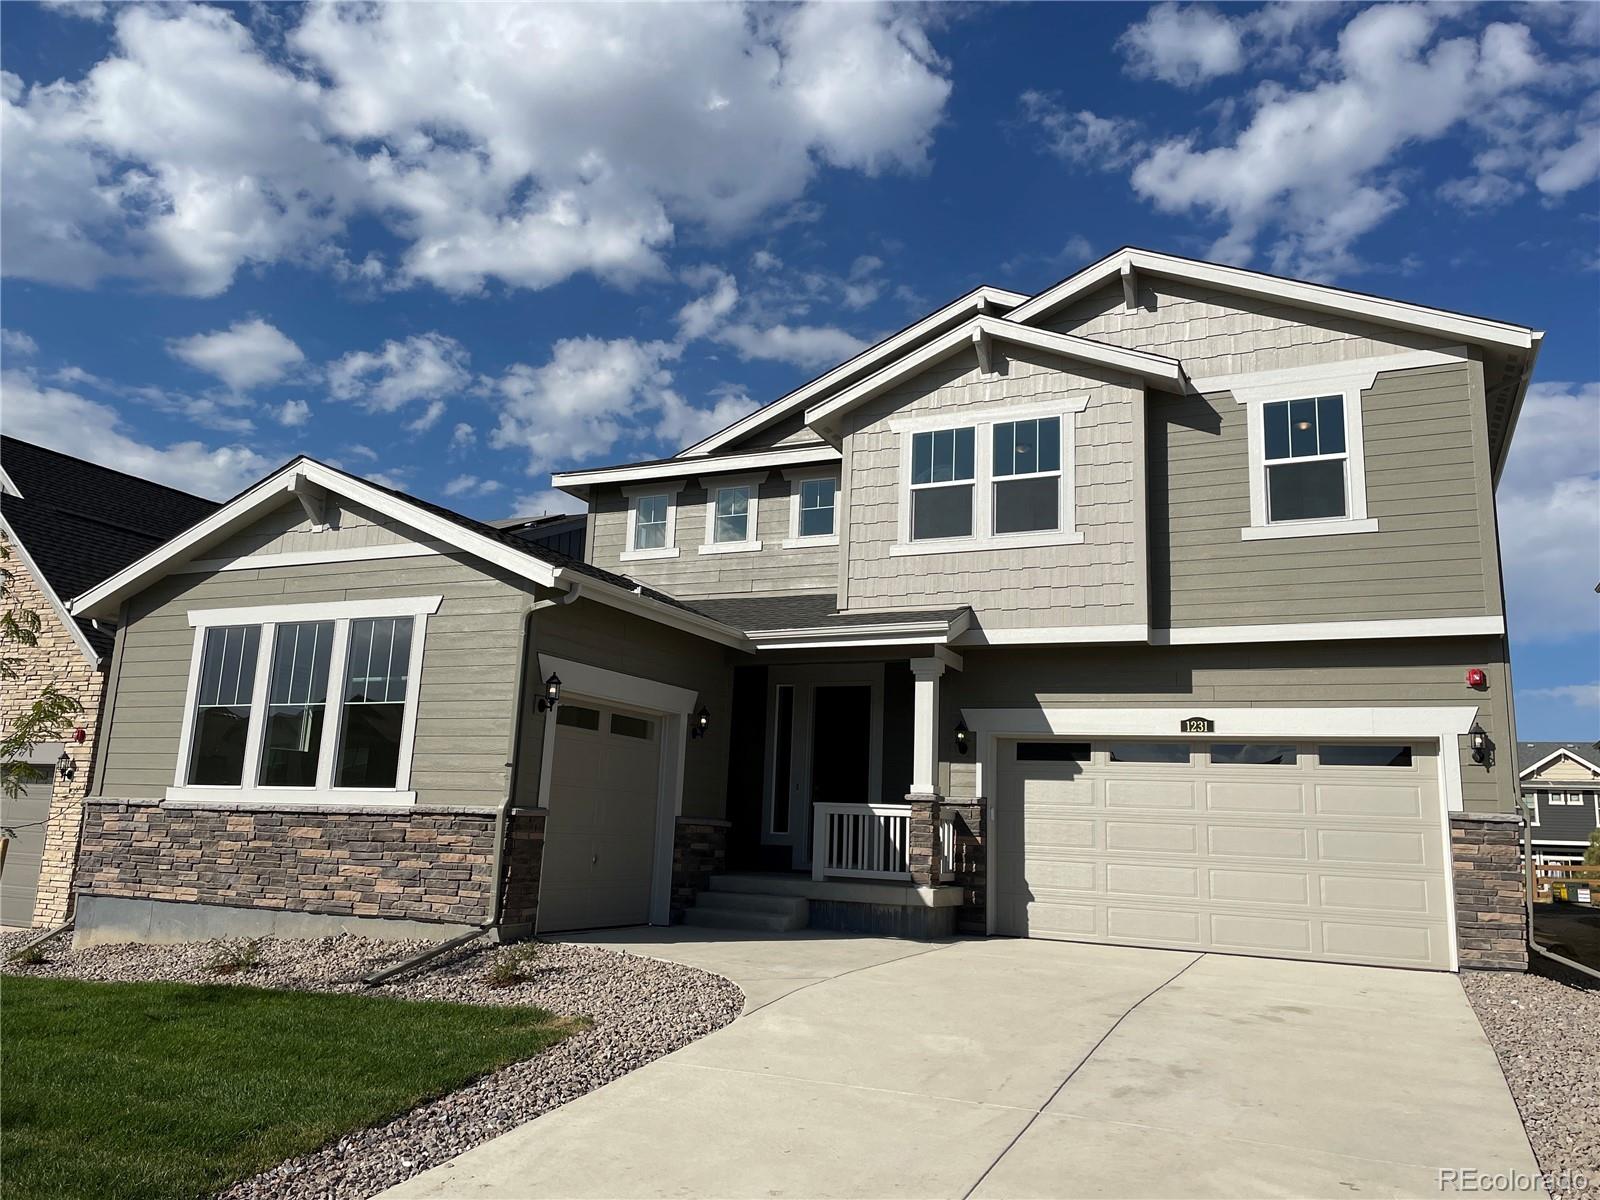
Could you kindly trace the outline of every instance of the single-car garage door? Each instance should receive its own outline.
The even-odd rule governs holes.
[[[9,839],[0,869],[0,924],[26,927],[32,924],[54,782],[54,760],[42,767],[46,774],[43,780],[25,785],[21,795],[15,798],[0,797],[0,828]]]
[[[563,701],[558,708],[537,922],[540,932],[639,924],[649,919],[660,775],[660,722],[656,718],[576,701]]]
[[[1006,934],[1362,963],[1450,969],[1445,846],[1432,744],[1050,740],[1001,742],[996,849],[996,931]]]

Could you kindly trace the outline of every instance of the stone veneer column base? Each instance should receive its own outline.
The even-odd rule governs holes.
[[[910,808],[908,864],[913,884],[923,887],[934,887],[945,883],[939,828],[942,818],[943,797],[936,793],[908,793],[905,799]]]
[[[1527,970],[1528,963],[1528,939],[1525,870],[1521,862],[1523,818],[1519,814],[1458,812],[1450,814],[1450,842],[1454,876],[1456,931],[1461,969]]]
[[[970,933],[987,933],[987,903],[986,804],[985,800],[955,800],[945,799],[942,804],[943,814],[954,816],[954,870],[951,878],[944,882],[957,884],[963,888],[963,900],[955,918],[957,930]]]
[[[671,921],[681,921],[683,911],[693,905],[698,894],[708,887],[710,876],[726,871],[728,835],[732,822],[715,818],[680,816],[676,818],[674,836],[671,897]]]

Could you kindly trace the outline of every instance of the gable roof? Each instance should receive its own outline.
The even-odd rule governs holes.
[[[502,530],[414,496],[364,480],[306,456],[299,456],[219,507],[201,521],[78,596],[68,607],[74,615],[89,617],[114,615],[122,602],[268,512],[295,498],[313,512],[324,492],[332,492],[402,522],[424,534],[546,588],[569,592],[579,588],[584,596],[740,649],[748,644],[741,633],[673,597],[623,576],[598,568],[518,535],[517,530]]]
[[[976,313],[1009,311],[1029,298],[1025,295],[986,285],[980,286],[916,321],[796,389],[680,452],[679,457],[690,458],[708,455],[740,438],[749,436],[823,397],[832,389],[872,369],[892,356],[903,352],[952,322]]]
[[[1518,779],[1524,779],[1559,758],[1565,757],[1595,772],[1600,776],[1600,743],[1558,742],[1518,742],[1517,747],[1517,762],[1527,766],[1519,766]]]
[[[1184,377],[1178,360],[1144,351],[1126,349],[1074,335],[1041,330],[998,317],[977,316],[893,361],[877,372],[805,410],[808,425],[837,416],[954,353],[989,338],[1027,346],[1181,389]]]
[[[216,502],[11,437],[0,437],[0,453],[7,485],[0,496],[0,519],[25,565],[46,589],[47,595],[91,663],[110,653],[113,629],[90,619],[69,617],[66,601],[111,576],[217,509]]]

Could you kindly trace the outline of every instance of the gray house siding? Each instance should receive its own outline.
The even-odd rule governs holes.
[[[1525,794],[1536,798],[1537,823],[1532,827],[1531,837],[1534,842],[1569,842],[1586,843],[1600,825],[1600,817],[1597,813],[1596,795],[1600,795],[1600,787],[1576,785],[1570,788],[1551,788],[1527,789]],[[1550,790],[1583,792],[1587,800],[1581,805],[1557,805],[1549,803]],[[1535,816],[1530,812],[1530,820]]]
[[[992,352],[993,375],[985,378],[971,349],[955,354],[849,414],[844,429],[849,507],[846,586],[841,605],[865,611],[946,604],[970,604],[984,628],[1143,624],[1147,617],[1142,446],[1143,440],[1142,389],[1129,379],[1028,349],[996,344]],[[1088,392],[1092,399],[1075,421],[1075,520],[1082,544],[891,556],[890,549],[899,539],[903,434],[890,428],[894,417],[948,413],[954,421],[981,419],[984,409],[1032,403]]]
[[[1381,326],[1353,318],[1315,312],[1265,300],[1215,292],[1202,286],[1146,276],[1139,279],[1138,308],[1126,310],[1120,281],[1097,290],[1039,322],[1042,327],[1129,348],[1147,350],[1181,360],[1191,378],[1317,365],[1419,349],[1443,349],[1450,344],[1442,339]]]
[[[1380,374],[1362,402],[1369,516],[1380,523],[1376,532],[1254,541],[1241,540],[1240,531],[1251,524],[1246,408],[1226,394],[1201,398],[1152,393],[1150,408],[1153,623],[1173,627],[1498,615],[1501,611],[1494,520],[1481,406],[1471,387],[1480,364],[1465,363]]]
[[[1015,708],[1044,704],[1083,708],[1194,707],[1194,715],[1203,716],[1207,707],[1477,706],[1477,720],[1498,749],[1489,769],[1472,763],[1468,745],[1458,746],[1465,808],[1474,812],[1516,812],[1517,793],[1509,714],[1509,693],[1503,641],[1497,637],[1423,641],[1380,641],[1248,646],[1180,647],[1008,647],[968,650],[962,671],[945,673],[941,699],[941,757],[951,798],[972,798],[974,777],[970,757],[957,754],[950,734],[962,708]],[[1483,667],[1489,679],[1483,692],[1467,690],[1462,680],[1468,667]]]
[[[707,493],[694,474],[677,495],[676,544],[680,552],[676,558],[624,560],[621,556],[627,548],[628,499],[619,488],[597,488],[591,504],[593,537],[591,563],[659,587],[685,599],[711,595],[776,594],[834,590],[837,578],[838,546],[783,547],[790,531],[790,485],[780,471],[773,471],[757,491],[757,537],[763,545],[760,551],[713,554],[697,553],[705,541]]]
[[[276,510],[246,529],[218,543],[199,556],[206,560],[232,559],[249,555],[318,551],[334,548],[360,548],[416,542],[433,547],[436,543],[389,518],[341,497],[329,495],[324,502],[323,513],[328,529],[316,530],[300,504],[292,502]]]

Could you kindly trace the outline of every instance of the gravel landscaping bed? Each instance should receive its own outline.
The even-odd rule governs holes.
[[[1586,1200],[1600,1196],[1600,1042],[1600,982],[1556,964],[1536,959],[1534,970],[1526,974],[1506,972],[1465,972],[1460,976],[1466,994],[1496,1052],[1554,1200]]]
[[[214,944],[104,946],[72,952],[64,938],[45,946],[47,962],[33,967],[9,963],[9,955],[35,934],[0,934],[0,960],[5,974],[118,982],[157,980],[375,994],[473,1004],[537,1005],[555,1013],[588,1017],[593,1025],[535,1058],[512,1065],[381,1126],[361,1131],[232,1187],[225,1200],[336,1200],[368,1197],[598,1087],[731,1022],[743,1008],[743,993],[729,980],[690,967],[587,946],[540,943],[525,981],[498,988],[484,981],[500,948],[470,946],[378,988],[363,989],[360,977],[426,947],[428,943],[378,942],[347,935],[313,940],[262,940],[259,965],[232,975],[217,975],[206,968],[218,951]]]

